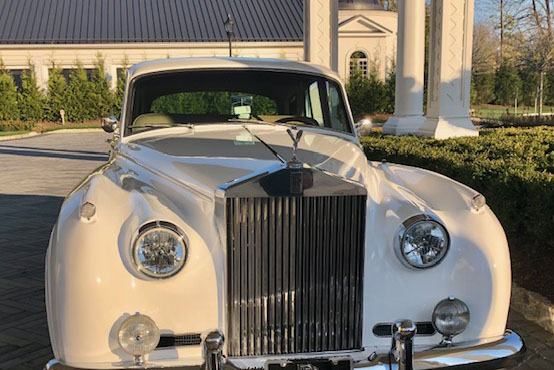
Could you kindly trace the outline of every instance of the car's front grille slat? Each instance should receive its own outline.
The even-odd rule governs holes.
[[[231,356],[241,356],[314,352],[354,349],[361,348],[363,262],[365,218],[365,195],[338,196],[244,198],[231,198],[227,200],[229,298],[229,351]]]

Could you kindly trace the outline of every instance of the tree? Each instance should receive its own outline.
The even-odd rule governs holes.
[[[348,96],[353,114],[356,119],[364,116],[364,115],[377,113],[385,111],[385,104],[386,98],[385,89],[385,85],[378,74],[377,68],[373,67],[370,69],[369,76],[365,77],[360,71],[356,71],[351,75],[346,87]]]
[[[21,90],[18,94],[18,102],[20,113],[20,118],[25,121],[37,122],[44,118],[44,96],[42,92],[38,87],[34,65],[29,62],[29,68],[22,73],[21,78],[22,85]]]
[[[397,63],[393,62],[385,80],[384,91],[383,112],[390,114],[394,113],[395,105],[396,83],[396,64]]]
[[[553,9],[551,9],[551,0],[531,0],[531,5],[529,9],[529,19],[531,20],[527,31],[527,39],[525,44],[525,51],[522,62],[530,69],[537,71],[539,77],[537,90],[538,92],[538,100],[539,116],[542,115],[543,107],[546,73],[554,66],[554,32],[553,28],[554,16]]]
[[[553,68],[548,71],[548,72],[546,76],[547,84],[546,82],[545,95],[545,103],[549,105],[554,105],[554,68]]]
[[[472,87],[471,100],[472,104],[486,104],[492,102],[494,98],[495,79],[496,51],[498,48],[498,40],[491,29],[486,24],[478,24],[475,28],[473,42]]]
[[[473,73],[472,78],[472,82],[471,89],[472,87],[471,102],[473,104],[487,104],[492,103],[495,99],[495,75],[493,71],[489,73]]]
[[[477,24],[474,29],[472,63],[472,71],[474,74],[485,73],[490,73],[494,72],[496,61],[496,51],[498,48],[498,40],[489,26],[485,24]]]
[[[498,32],[499,44],[495,50],[498,54],[499,64],[506,60],[513,60],[517,58],[519,41],[519,34],[517,29],[522,19],[526,17],[524,10],[525,8],[522,0],[484,0],[483,9],[491,14],[490,20],[494,26],[494,30]]]
[[[17,87],[14,81],[13,77],[5,67],[1,59],[0,61],[0,120],[16,120],[19,118],[17,100]]]
[[[95,99],[96,97],[93,88],[92,83],[88,80],[86,72],[81,62],[77,61],[77,68],[71,72],[67,89],[66,100],[65,98],[67,108],[65,110],[68,121],[81,122],[97,118],[96,104]]]
[[[122,62],[122,67],[119,72],[117,77],[116,90],[114,94],[115,95],[113,100],[112,113],[119,119],[120,117],[122,106],[123,97],[125,88],[127,71],[128,69],[128,59],[125,57]]]
[[[92,107],[95,116],[90,118],[99,118],[107,116],[111,111],[114,97],[110,88],[108,79],[106,76],[104,60],[100,54],[98,54],[95,64],[95,68],[93,71],[91,81],[93,100],[94,103]]]
[[[536,70],[530,68],[524,64],[521,64],[518,70],[518,75],[520,82],[520,89],[518,92],[518,99],[520,103],[527,106],[531,106],[535,104],[535,101],[538,97],[537,92],[537,88],[539,79],[539,75]]]
[[[397,12],[398,10],[398,0],[380,0],[380,2],[386,10],[391,11]]]
[[[503,105],[510,105],[513,103],[520,85],[520,81],[516,70],[511,63],[505,61],[497,68],[495,76],[495,89],[496,103]]]
[[[46,100],[46,117],[48,120],[57,122],[61,121],[60,110],[65,108],[66,104],[65,97],[67,86],[66,80],[62,73],[62,70],[53,63],[49,73],[48,84],[48,88]]]

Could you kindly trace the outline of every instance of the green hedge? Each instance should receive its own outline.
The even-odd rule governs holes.
[[[3,121],[5,122],[0,121],[0,132],[13,131],[30,131],[34,128],[34,124],[32,122],[10,121]]]
[[[484,194],[490,206],[498,217],[509,236],[540,242],[554,251],[554,239],[552,235],[554,227],[554,129],[547,127],[538,127],[526,129],[518,128],[482,130],[479,138],[462,138],[446,140],[438,140],[407,136],[384,136],[379,134],[361,139],[367,156],[371,160],[386,160],[392,162],[425,168],[443,174],[469,186]]]

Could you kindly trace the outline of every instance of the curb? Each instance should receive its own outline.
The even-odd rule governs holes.
[[[554,334],[554,304],[544,297],[537,293],[529,291],[514,283],[512,285],[512,293],[510,306],[519,313],[526,319],[538,325],[547,331]]]
[[[40,135],[58,134],[71,133],[82,133],[99,132],[103,132],[103,129],[99,128],[87,128],[83,129],[63,129],[48,131],[42,133],[32,132],[25,134],[14,135],[6,136],[0,136],[0,141],[14,140],[37,136]]]
[[[19,139],[36,136],[41,134],[34,132],[29,132],[31,133],[21,134],[16,135],[2,136],[0,137],[0,141],[4,141],[11,140]]]
[[[100,128],[86,128],[82,129],[63,129],[48,131],[47,131],[42,134],[52,134],[77,133],[81,133],[100,132],[104,132],[104,130]]]

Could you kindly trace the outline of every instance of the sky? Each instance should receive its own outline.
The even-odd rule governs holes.
[[[475,0],[475,22],[478,23],[484,22],[488,20],[492,14],[491,15],[492,8],[491,10],[490,2],[487,0]]]

